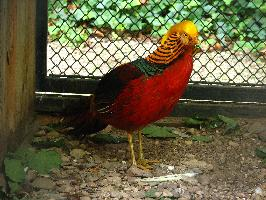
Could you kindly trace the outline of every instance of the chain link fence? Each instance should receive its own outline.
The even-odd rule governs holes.
[[[262,86],[266,84],[266,67],[265,63],[266,55],[266,4],[264,0],[242,0],[238,1],[228,0],[217,0],[213,1],[205,0],[187,0],[183,1],[161,0],[105,0],[101,1],[95,0],[48,0],[48,28],[47,71],[47,76],[87,78],[98,79],[113,68],[127,62],[132,61],[141,56],[146,56],[156,49],[161,36],[174,24],[184,19],[189,19],[195,22],[200,31],[201,47],[202,51],[195,56],[193,73],[191,79],[192,83],[244,85]]]

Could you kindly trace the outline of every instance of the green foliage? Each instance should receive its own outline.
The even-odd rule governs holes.
[[[205,142],[207,143],[212,141],[212,140],[209,136],[199,135],[194,135],[196,136],[192,136],[191,140],[192,138],[192,141]]]
[[[70,4],[66,1],[53,0],[49,0],[49,29],[48,27],[49,35],[52,40],[57,39],[61,42],[66,43],[70,41],[74,43],[82,43],[86,41],[92,32],[93,27],[98,29],[102,28],[109,29],[120,32],[122,31],[150,33],[154,36],[162,36],[173,24],[185,19],[189,19],[195,21],[201,32],[202,37],[207,40],[212,35],[217,36],[206,42],[213,46],[216,41],[226,47],[232,41],[236,41],[233,46],[234,51],[242,48],[255,49],[265,48],[266,32],[265,26],[266,22],[266,3],[262,0],[255,0],[251,1],[245,0],[236,1],[228,0],[218,1],[220,0],[211,1],[187,0],[183,1],[179,0],[163,0],[159,1],[155,0],[148,0],[145,5],[141,5],[139,0],[133,0],[129,1],[121,0],[105,0],[101,1],[97,0],[72,0]]]
[[[155,188],[154,190],[153,188],[145,192],[145,197],[148,198],[153,198],[151,199],[157,198],[156,193],[157,192]]]
[[[171,128],[167,127],[162,127],[153,125],[149,125],[143,129],[143,135],[144,135],[151,138],[174,138],[178,136],[174,133],[173,132]]]
[[[60,154],[54,151],[49,151],[45,150],[35,151],[33,149],[29,148],[19,148],[16,152],[12,153],[9,153],[5,159],[4,158],[4,163],[5,175],[7,176],[8,180],[8,184],[12,194],[20,190],[20,185],[24,180],[26,175],[25,170],[28,166],[32,169],[37,171],[42,174],[47,174],[53,168],[59,168],[59,167],[61,163],[61,159]]]
[[[25,175],[24,166],[22,164],[21,160],[13,159],[6,158],[4,161],[5,171],[6,176],[12,181],[14,182],[18,182],[19,183],[24,181]]]
[[[266,159],[266,147],[262,148],[256,148],[255,152],[258,157],[264,159]]]
[[[200,127],[203,123],[204,125],[205,120],[195,117],[191,118],[184,118],[184,124],[188,127]]]
[[[219,115],[215,117],[206,118],[194,117],[188,118],[184,118],[184,122],[185,126],[189,127],[200,128],[214,129],[219,128],[221,128],[225,131],[223,131],[225,134],[232,133],[238,130],[239,126],[238,122],[237,121],[233,119],[222,115]]]
[[[218,119],[225,125],[225,133],[231,133],[235,131],[239,128],[239,125],[237,121],[231,118],[223,116],[224,115],[218,115]]]
[[[34,154],[32,158],[28,160],[28,166],[33,169],[42,174],[46,174],[49,173],[50,170],[54,168],[59,168],[59,167],[61,163],[61,159],[60,154],[54,151],[44,150],[40,150],[40,151],[35,154]]]

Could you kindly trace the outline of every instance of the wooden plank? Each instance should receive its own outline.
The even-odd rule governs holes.
[[[225,101],[242,102],[253,102],[266,103],[266,86],[254,87],[234,86],[230,86],[208,85],[190,84],[186,90],[182,98],[186,99],[201,100]],[[99,81],[99,80],[88,79],[66,78],[51,77],[47,77],[44,81],[44,85],[43,91],[57,92],[64,93],[73,93],[86,94],[93,93]]]
[[[218,103],[208,102],[195,102],[191,101],[193,102],[183,102],[179,104],[175,107],[172,113],[173,116],[190,116],[209,117],[213,116],[222,115],[230,117],[243,118],[266,118],[266,105],[264,104],[252,104],[234,103],[230,103],[222,102]]]
[[[97,86],[99,80],[88,79],[80,78],[81,79],[75,78],[64,78],[52,77],[49,77],[45,78],[43,86],[41,91],[50,92],[69,93],[89,94],[92,94]]]
[[[189,86],[186,91],[182,98],[188,99],[201,100],[225,101],[242,102],[255,102],[266,103],[266,85],[258,87],[247,87],[241,86],[219,85],[189,85]]]
[[[1,37],[0,44],[0,50],[1,54],[0,61],[0,93],[1,91],[0,100],[0,163],[7,148],[13,148],[18,145],[20,141],[24,139],[25,134],[30,126],[31,119],[34,111],[33,107],[35,95],[35,44],[35,26],[36,0],[24,0],[20,1],[14,0],[0,0],[0,33]]]
[[[256,118],[266,118],[266,104],[242,104],[230,103],[198,102],[188,102],[184,100],[177,104],[172,113],[172,116],[195,116],[195,115],[203,117],[215,116],[219,114],[231,117]],[[88,102],[90,101],[90,97],[81,96],[75,95],[47,95],[37,94],[36,99],[36,111],[42,113],[58,113],[56,114],[65,113],[71,113],[71,109],[73,111],[88,109]]]
[[[45,86],[45,82],[44,80],[47,74],[47,45],[48,25],[48,0],[39,0],[41,1],[37,1],[36,10],[37,10],[39,14],[37,14],[36,19],[36,88],[38,91],[42,91]]]

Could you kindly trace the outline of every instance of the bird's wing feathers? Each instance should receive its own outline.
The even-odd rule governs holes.
[[[143,72],[142,72],[136,67],[130,63],[119,66],[105,75],[101,80],[95,92],[95,94],[96,110],[100,113],[108,113],[111,106],[115,100],[115,99],[125,87],[129,82],[142,76],[143,76]]]

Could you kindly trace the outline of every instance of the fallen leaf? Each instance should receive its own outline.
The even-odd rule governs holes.
[[[195,118],[193,117],[191,118],[185,118],[184,120],[184,124],[188,127],[197,127],[199,128],[203,123],[204,125],[204,120],[200,119],[195,117]]]
[[[154,190],[153,188],[145,192],[145,197],[148,198],[156,198],[156,194],[155,193],[157,192],[155,188]]]
[[[226,117],[222,115],[218,115],[218,119],[220,119],[225,125],[225,133],[231,133],[235,131],[239,128],[239,124],[234,119],[227,117]]]
[[[5,171],[5,175],[12,181],[18,183],[20,183],[24,181],[26,174],[24,170],[24,166],[22,164],[21,160],[15,159],[6,158],[4,161]]]
[[[258,157],[264,159],[266,159],[266,147],[262,148],[256,148],[255,152]]]
[[[174,138],[178,136],[174,133],[172,128],[168,127],[161,127],[153,125],[148,125],[150,126],[145,127],[142,132],[143,134],[144,135],[151,138]]]
[[[54,168],[59,168],[60,165],[62,161],[61,162],[61,158],[60,154],[54,151],[45,150],[41,150],[33,155],[32,157],[28,162],[28,166],[32,169],[42,174],[46,174],[49,173],[50,170]]]
[[[211,142],[212,140],[209,136],[197,135],[191,137],[192,141],[205,142]]]

